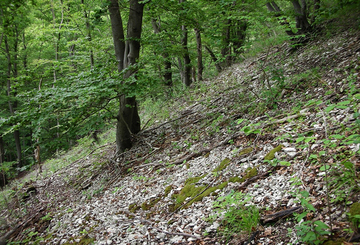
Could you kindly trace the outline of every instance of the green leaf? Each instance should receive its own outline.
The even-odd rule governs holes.
[[[337,105],[331,105],[325,108],[325,112],[327,112],[327,113],[334,109],[336,106]]]
[[[283,166],[289,166],[292,164],[290,162],[284,161],[280,161],[279,164]]]
[[[330,169],[330,165],[325,165],[321,167],[320,166],[320,171],[325,171]]]

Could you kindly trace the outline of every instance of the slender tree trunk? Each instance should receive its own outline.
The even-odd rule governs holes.
[[[184,83],[187,87],[191,85],[191,62],[188,47],[188,31],[185,25],[182,25],[182,29],[183,33],[182,43],[184,55],[183,54],[184,64]]]
[[[270,2],[266,3],[267,8],[269,11],[270,12],[275,13],[276,18],[277,17],[280,17],[282,12],[278,5],[277,5],[275,1]],[[284,26],[286,26],[286,30],[284,31],[288,34],[286,35],[293,36],[294,34],[294,33],[291,29],[289,22],[285,19],[281,18],[279,18],[279,23]]]
[[[1,163],[5,162],[5,150],[4,143],[2,135],[0,135],[0,163],[3,164]]]
[[[195,29],[196,38],[197,44],[197,67],[198,71],[197,73],[198,81],[202,81],[203,79],[203,68],[202,51],[202,45],[201,34],[200,29],[196,28]]]
[[[210,47],[206,45],[205,48],[209,53],[211,58],[213,61],[218,72],[220,73],[222,70],[222,68],[218,61],[218,58],[217,60],[216,56],[210,48]]]
[[[227,19],[223,30],[223,34],[222,47],[221,53],[223,57],[224,59],[225,57],[225,66],[227,67],[231,66],[232,61],[231,59],[231,55],[230,38],[231,20],[232,19]]]
[[[183,50],[183,59],[184,63],[183,68],[183,82],[187,87],[191,85],[191,61],[189,52],[188,47],[188,31],[186,26],[184,25],[181,26],[182,34],[183,35],[181,41],[181,42]],[[187,1],[185,0],[179,0],[180,5],[181,4]]]
[[[172,73],[171,68],[172,66],[168,52],[164,51],[161,55],[163,56],[164,60],[164,67],[165,71],[163,74],[163,76],[165,83],[166,86],[170,87],[173,85],[172,78]],[[155,34],[159,34],[161,31],[160,24],[157,23],[155,19],[152,19],[152,24],[154,31]],[[161,43],[164,44],[164,42]]]
[[[13,96],[13,92],[11,86],[11,74],[13,70],[13,76],[16,80],[17,74],[17,48],[18,36],[17,29],[15,26],[15,34],[16,32],[14,43],[14,61],[12,62],[11,58],[11,54],[10,47],[8,41],[7,35],[5,35],[4,39],[6,56],[7,56],[8,67],[7,72],[7,95],[9,99],[8,101],[10,114],[14,115],[16,107],[17,107],[17,103],[16,101],[12,102],[11,99]],[[14,133],[14,137],[16,148],[18,167],[19,168],[23,167],[22,166],[22,160],[21,147],[20,134],[19,130],[15,130]]]
[[[237,22],[237,25],[235,31],[235,35],[236,37],[234,42],[234,50],[235,54],[239,55],[241,53],[241,49],[243,46],[245,41],[246,35],[247,26],[248,26],[246,21],[243,21],[241,20]]]
[[[85,21],[87,32],[87,38],[90,43],[91,43],[92,39],[91,32],[91,28],[89,20],[87,10],[86,12],[84,0],[81,0],[81,4],[84,5],[84,15]],[[90,49],[90,62],[92,70],[94,66],[94,60],[93,51],[91,47]]]

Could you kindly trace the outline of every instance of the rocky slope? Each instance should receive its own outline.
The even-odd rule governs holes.
[[[358,168],[360,164],[357,136],[359,129],[354,113],[359,109],[360,32],[343,32],[328,39],[314,40],[294,51],[287,44],[270,48],[267,52],[236,65],[225,71],[212,81],[205,81],[201,86],[193,88],[191,93],[180,101],[181,111],[173,111],[167,121],[144,130],[134,138],[136,145],[129,151],[123,154],[115,154],[115,144],[96,146],[91,154],[46,178],[27,183],[20,188],[13,190],[14,197],[0,214],[3,218],[2,235],[11,240],[39,244],[226,244],[301,244],[307,241],[313,244],[330,238],[319,226],[318,220],[332,228],[332,239],[341,238],[345,241],[350,241],[356,228],[352,227],[347,215],[351,206],[360,201],[359,190]],[[259,209],[259,221],[257,225],[248,225],[248,230],[226,236],[226,227],[231,230],[231,221],[223,222],[227,211],[235,209],[256,216]],[[213,205],[220,197],[228,197],[229,205],[219,200],[220,210]],[[315,229],[315,239],[306,240],[306,234]],[[244,193],[237,200],[233,193]],[[309,230],[302,235],[296,229]],[[297,215],[305,212],[303,219]]]

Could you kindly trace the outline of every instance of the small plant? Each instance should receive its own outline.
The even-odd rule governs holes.
[[[256,228],[260,219],[259,210],[256,206],[252,205],[246,205],[251,198],[249,195],[244,194],[241,192],[236,192],[232,191],[229,195],[223,197],[219,197],[213,204],[214,207],[217,214],[213,215],[212,218],[213,220],[219,217],[224,210],[226,210],[219,232],[228,239],[234,234],[239,233],[244,233],[250,235],[252,230]]]
[[[307,198],[309,197],[309,193],[306,191],[302,191],[300,199],[301,204],[304,208],[304,212],[300,214],[295,214],[298,223],[296,227],[296,233],[300,241],[309,244],[313,244],[315,245],[323,243],[323,241],[326,235],[330,235],[329,226],[323,222],[319,220],[314,221],[310,220],[303,221],[304,218],[311,216],[311,213],[317,211],[312,204],[308,202]]]

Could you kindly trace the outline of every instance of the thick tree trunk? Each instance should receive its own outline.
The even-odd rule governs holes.
[[[124,36],[121,16],[119,10],[118,0],[111,0],[109,7],[113,36],[116,57],[118,62],[118,69],[120,73],[125,68],[130,68],[124,75],[124,80],[130,77],[136,75],[137,69],[136,67],[129,67],[136,64],[139,58],[140,48],[140,42],[142,27],[143,11],[144,5],[140,4],[138,0],[130,0],[130,9],[127,32],[127,40],[125,44],[124,40]],[[127,97],[124,93],[119,96],[119,109],[117,119],[117,128],[116,135],[117,151],[122,152],[132,147],[131,134],[137,134],[140,130],[140,118],[138,114],[138,109],[135,97]]]
[[[301,34],[305,33],[309,30],[310,26],[310,25],[307,19],[307,15],[306,8],[307,8],[305,0],[301,0],[301,6],[298,0],[291,0],[292,3],[295,11],[296,17],[295,16],[296,22],[296,26],[300,33]]]
[[[211,58],[215,64],[215,66],[218,72],[220,73],[222,70],[222,68],[219,63],[217,58],[216,57],[216,56],[210,48],[210,46],[209,48],[206,44],[205,48],[209,53]]]
[[[111,0],[111,2],[109,5],[109,10],[111,23],[113,39],[116,59],[118,63],[118,71],[121,72],[124,68],[124,60],[125,44],[123,26],[121,15],[119,9],[118,1],[116,0]]]
[[[198,81],[202,81],[203,79],[203,69],[202,52],[202,46],[201,33],[199,29],[197,28],[195,28],[196,39],[197,43],[197,67],[198,71],[197,73]]]
[[[164,67],[165,71],[163,74],[164,79],[165,83],[166,86],[170,87],[173,85],[172,78],[172,73],[171,68],[172,66],[168,52],[164,51],[161,55],[163,56],[164,60]],[[152,24],[154,31],[155,34],[159,34],[161,31],[160,26],[153,18],[152,23]]]

